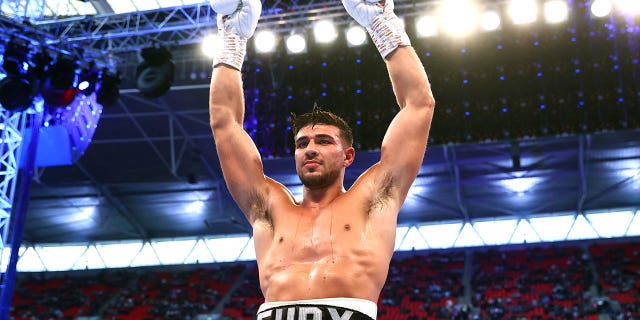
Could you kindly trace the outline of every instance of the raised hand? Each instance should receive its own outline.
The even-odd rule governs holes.
[[[254,33],[261,13],[262,7],[260,0],[210,0],[210,5],[217,14],[218,35],[222,41],[222,49],[218,52],[214,58],[213,65],[226,64],[236,69],[240,70],[246,53],[246,42]]]
[[[393,0],[372,1],[366,0],[342,0],[343,5],[347,11],[359,24],[367,29],[373,41],[383,58],[385,58],[399,46],[410,46],[410,41],[399,18],[394,13],[394,5]]]

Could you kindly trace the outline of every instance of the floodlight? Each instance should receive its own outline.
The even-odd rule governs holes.
[[[269,53],[274,51],[276,47],[277,40],[276,36],[274,32],[269,30],[263,30],[256,33],[254,37],[254,41],[256,48],[257,53]]]
[[[148,97],[158,97],[164,95],[170,88],[173,82],[175,66],[171,60],[172,56],[170,52],[164,47],[148,47],[141,50],[141,55],[144,60],[136,69],[136,86],[142,94]]]
[[[92,94],[95,90],[99,75],[99,70],[95,69],[95,64],[92,60],[87,67],[82,70],[78,77],[78,84],[77,88],[83,95],[88,96]]]
[[[640,1],[636,0],[617,0],[617,5],[620,10],[625,13],[633,15],[637,15],[640,14]]]
[[[207,56],[211,58],[213,58],[218,51],[222,48],[221,38],[216,34],[210,34],[203,39],[201,48],[203,53]]]
[[[63,107],[69,105],[75,98],[78,92],[78,91],[74,86],[77,79],[76,69],[78,69],[78,62],[72,57],[63,55],[58,57],[55,63],[46,73],[45,78],[41,84],[40,89],[41,96],[46,104],[53,107]]]
[[[287,52],[291,54],[297,54],[302,53],[306,51],[306,40],[301,34],[295,33],[286,38],[286,44]]]
[[[367,39],[367,35],[365,29],[362,27],[358,25],[354,25],[350,27],[349,27],[346,32],[346,38],[349,46],[359,46],[365,43]]]
[[[468,0],[450,0],[445,2],[444,1],[440,9],[440,20],[445,32],[453,36],[464,36],[472,32],[476,28],[477,20],[477,12],[473,3]]]
[[[492,31],[496,30],[500,27],[501,23],[501,19],[499,14],[495,11],[486,11],[481,15],[480,20],[480,25],[483,31]]]
[[[429,15],[425,15],[418,18],[415,22],[416,32],[418,37],[430,37],[438,35],[438,25],[437,21],[434,17]]]
[[[547,23],[557,23],[562,22],[567,20],[568,16],[568,12],[569,8],[565,0],[551,0],[544,3],[544,11],[545,19]]]
[[[6,46],[4,56],[2,63],[2,67],[6,73],[4,78],[0,80],[0,103],[4,109],[19,112],[31,106],[34,97],[36,93],[29,74],[30,65],[26,59],[29,52],[29,47],[19,45],[13,42],[9,42]]]
[[[598,17],[602,17],[606,16],[610,14],[612,10],[612,5],[611,0],[595,0],[591,5],[591,11],[594,16]]]
[[[315,40],[319,43],[329,43],[334,41],[337,37],[337,33],[336,28],[334,24],[331,20],[320,20],[315,23],[313,27],[313,31]]]
[[[537,5],[535,0],[512,0],[509,6],[509,13],[511,17],[514,24],[525,24],[535,22],[537,18]]]

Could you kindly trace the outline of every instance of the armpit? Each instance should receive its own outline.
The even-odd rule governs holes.
[[[394,182],[393,176],[388,172],[382,174],[376,182],[374,188],[375,188],[375,192],[370,202],[369,207],[369,215],[373,212],[378,212],[382,210],[388,203],[392,198],[393,194]]]
[[[268,211],[267,199],[266,199],[265,195],[260,193],[254,190],[249,194],[249,201],[250,205],[249,210],[249,214],[253,219],[255,221],[259,221],[268,223],[273,228],[273,224],[271,216]]]

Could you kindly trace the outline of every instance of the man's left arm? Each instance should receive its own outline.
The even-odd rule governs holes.
[[[385,60],[394,91],[400,110],[391,123],[382,142],[380,164],[376,170],[385,177],[390,176],[399,195],[403,200],[417,175],[423,160],[434,110],[435,103],[424,67],[411,45],[403,25],[394,12],[394,5],[393,0],[382,0],[377,2],[369,0],[342,0],[343,5],[349,14],[361,25],[366,28],[380,54]]]
[[[400,110],[391,122],[383,140],[381,150],[381,169],[389,171],[403,194],[407,192],[417,175],[422,164],[425,152],[434,109],[435,103],[425,71],[417,55],[411,46],[403,46],[398,48],[385,58],[389,74]]]

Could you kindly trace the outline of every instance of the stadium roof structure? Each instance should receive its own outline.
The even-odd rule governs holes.
[[[244,234],[251,235],[251,229],[225,189],[208,121],[208,84],[176,86],[164,96],[152,99],[145,98],[133,88],[122,88],[118,104],[104,110],[94,137],[84,156],[73,165],[37,168],[31,192],[23,239],[25,244],[62,244],[136,240],[173,239]],[[398,224],[411,238],[410,227],[456,223],[460,232],[465,224],[504,220],[518,221],[550,216],[571,216],[574,221],[585,221],[576,217],[603,212],[628,211],[631,215],[621,236],[638,234],[626,232],[640,226],[640,134],[637,129],[480,143],[429,145],[421,171],[399,215]],[[30,26],[25,26],[50,46],[79,46],[99,54],[109,51],[125,55],[152,43],[169,43],[187,45],[199,42],[204,31],[216,26],[206,1],[47,1],[45,6],[23,6],[34,2],[0,0],[4,15],[31,19]],[[260,21],[265,25],[309,19],[310,12],[335,16],[336,3],[265,1],[266,18]],[[266,174],[288,186],[298,197],[302,191],[290,157],[263,159]],[[355,162],[347,171],[347,187],[367,168],[379,159],[379,151],[357,152]],[[397,1],[400,11],[412,9],[403,1]]]

